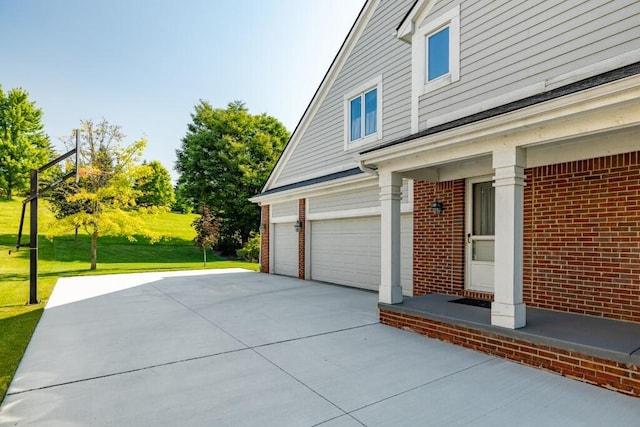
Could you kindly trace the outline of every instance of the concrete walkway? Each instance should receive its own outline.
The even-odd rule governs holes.
[[[60,279],[0,410],[0,425],[93,426],[198,425],[321,426],[527,425],[637,425],[640,415],[640,400],[378,324],[375,293],[238,270],[196,272],[154,273]]]

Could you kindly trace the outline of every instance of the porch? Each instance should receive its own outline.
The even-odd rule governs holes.
[[[378,303],[381,323],[456,344],[492,355],[557,373],[564,376],[634,396],[640,396],[640,324],[528,307],[526,309],[526,326],[518,329],[509,329],[491,325],[491,309],[455,303],[461,296],[430,294],[407,299],[399,304]]]

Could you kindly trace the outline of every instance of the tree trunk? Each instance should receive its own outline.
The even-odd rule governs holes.
[[[7,200],[12,200],[12,190],[10,186],[7,190]]]
[[[207,263],[206,254],[206,248],[203,248],[203,257],[204,267],[206,267],[206,261]]]
[[[90,270],[96,270],[97,268],[97,248],[98,232],[94,231],[91,236],[91,265]]]

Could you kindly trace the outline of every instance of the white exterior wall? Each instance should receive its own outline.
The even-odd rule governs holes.
[[[437,2],[425,20],[431,21],[460,3],[460,81],[421,96],[419,104],[419,131],[440,123],[438,119],[428,125],[427,121],[441,116],[456,118],[454,112],[495,99],[496,105],[528,96],[536,92],[535,86],[548,80],[639,49],[640,45],[640,2],[633,0],[597,1],[578,1],[536,0],[502,1],[451,0]],[[529,86],[533,92],[516,94]],[[505,96],[516,92],[515,99]]]
[[[312,121],[285,165],[279,177],[270,187],[274,188],[312,178],[357,167],[353,157],[354,153],[344,151],[344,113],[343,108],[344,96],[363,84],[382,75],[382,120],[383,138],[373,146],[410,134],[411,56],[410,46],[394,37],[393,33],[396,27],[412,4],[414,0],[381,0],[370,21],[354,48]]]

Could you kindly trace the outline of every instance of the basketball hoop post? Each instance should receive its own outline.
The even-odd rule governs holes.
[[[74,130],[76,138],[76,148],[51,161],[45,165],[38,169],[32,169],[30,172],[30,196],[22,202],[23,204],[16,251],[20,249],[26,207],[26,203],[30,203],[30,239],[29,243],[30,255],[30,288],[29,305],[39,304],[37,297],[38,263],[38,198],[47,192],[53,189],[66,180],[75,176],[77,183],[79,178],[78,173],[79,130]],[[56,165],[74,154],[76,157],[75,170],[65,175],[42,190],[38,192],[38,174]]]

